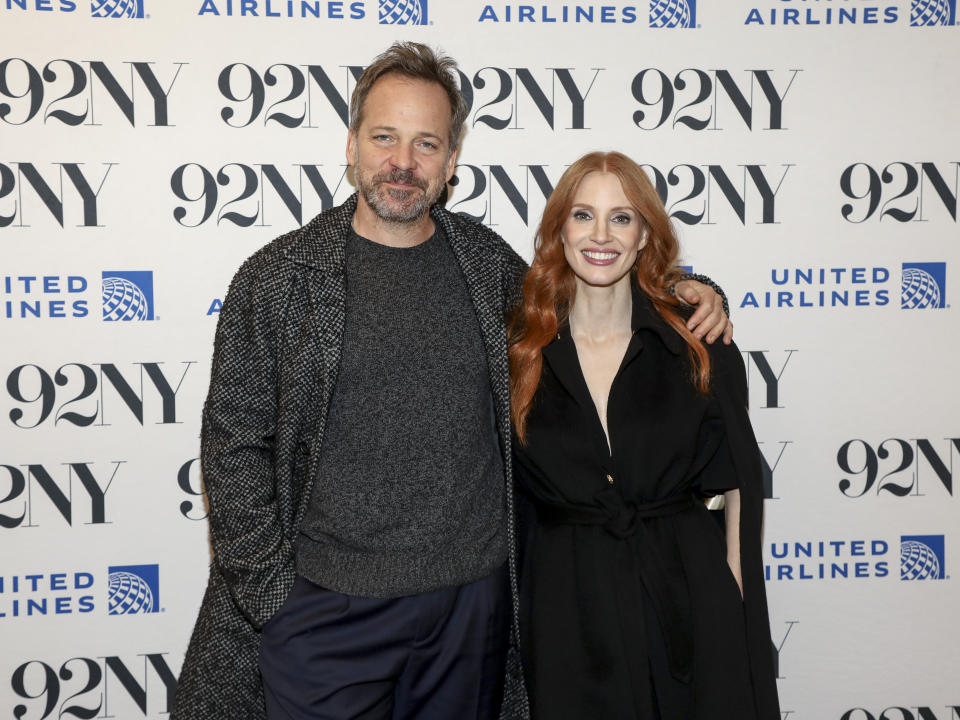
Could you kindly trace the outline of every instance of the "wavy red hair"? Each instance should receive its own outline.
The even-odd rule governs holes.
[[[634,279],[663,318],[687,343],[694,384],[701,393],[709,390],[710,361],[705,347],[688,329],[676,310],[680,303],[669,291],[682,273],[677,267],[679,246],[662,201],[643,170],[625,155],[615,152],[594,152],[581,157],[565,171],[547,202],[535,240],[535,257],[523,283],[523,298],[509,324],[509,350],[511,397],[511,418],[521,444],[526,441],[526,422],[542,373],[542,350],[556,335],[559,326],[567,320],[576,292],[575,276],[566,261],[561,240],[561,231],[571,211],[575,194],[583,178],[590,172],[609,172],[618,177],[626,197],[641,216],[648,241],[639,254]]]

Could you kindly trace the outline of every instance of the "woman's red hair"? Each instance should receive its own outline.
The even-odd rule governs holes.
[[[694,383],[698,390],[705,393],[709,387],[709,357],[703,345],[688,329],[676,310],[680,303],[669,291],[682,273],[677,267],[679,246],[662,202],[645,173],[637,164],[621,153],[592,152],[582,157],[566,170],[547,202],[535,241],[535,257],[523,283],[523,298],[512,318],[509,328],[509,351],[511,394],[511,418],[521,444],[526,440],[526,422],[542,372],[542,349],[556,336],[559,326],[567,320],[576,291],[575,276],[565,259],[561,231],[571,211],[576,190],[584,177],[591,172],[610,172],[619,179],[625,195],[642,218],[647,240],[639,255],[635,280],[662,317],[687,342]]]

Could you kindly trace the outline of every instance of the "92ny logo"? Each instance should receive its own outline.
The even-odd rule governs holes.
[[[170,185],[175,197],[184,203],[174,207],[173,216],[177,223],[185,227],[199,227],[215,217],[216,223],[227,222],[240,227],[268,226],[276,222],[275,209],[285,222],[291,217],[300,225],[315,213],[332,207],[337,197],[342,199],[354,190],[346,180],[346,166],[342,165],[324,174],[322,165],[299,164],[285,174],[274,164],[249,165],[240,163],[227,163],[214,172],[197,163],[187,163],[176,168],[171,177]]]
[[[661,69],[647,68],[636,74],[631,83],[631,92],[634,99],[644,108],[633,113],[633,122],[639,129],[652,130],[666,126],[674,129],[681,126],[694,130],[721,130],[721,111],[733,110],[729,117],[738,117],[749,130],[753,130],[755,111],[764,129],[777,130],[785,129],[783,123],[783,105],[788,93],[801,70],[797,69],[788,70],[788,79],[781,79],[782,91],[777,88],[771,70],[749,70],[747,80],[742,87],[729,70],[720,69],[708,71],[686,67],[670,77]]]
[[[0,488],[9,487],[0,498],[0,527],[10,529],[43,525],[58,514],[70,527],[75,524],[95,525],[108,523],[106,497],[121,467],[127,461],[113,461],[111,470],[95,471],[92,462],[62,463],[60,468],[52,470],[39,463],[17,466],[0,463]]]
[[[872,493],[880,496],[883,492],[895,497],[924,496],[928,493],[922,491],[931,480],[938,481],[947,495],[953,496],[953,478],[954,454],[960,454],[960,438],[946,438],[939,443],[939,451],[932,440],[922,438],[918,439],[887,438],[875,446],[862,439],[853,439],[846,442],[838,449],[837,463],[844,476],[839,482],[839,489],[845,497],[858,498]]]
[[[165,659],[166,653],[143,653],[136,659],[126,659],[119,656],[91,657],[74,656],[53,667],[44,660],[30,660],[19,665],[11,675],[11,688],[19,702],[12,708],[15,720],[42,720],[57,718],[133,717],[138,709],[141,717],[157,717],[168,714],[172,707],[177,684],[176,678]]]
[[[0,227],[31,227],[31,223],[45,211],[62,229],[67,221],[79,227],[105,227],[100,222],[99,204],[101,192],[112,169],[117,163],[102,163],[103,171],[95,171],[95,165],[82,163],[53,163],[56,169],[52,172],[40,170],[33,162],[6,164],[0,162]]]
[[[126,374],[114,363],[87,364],[66,362],[52,373],[35,364],[24,364],[13,369],[6,378],[7,392],[16,405],[7,415],[15,428],[32,429],[45,424],[57,425],[63,423],[80,427],[111,425],[115,421],[114,408],[124,408],[142,427],[146,421],[158,424],[177,424],[177,395],[190,368],[197,361],[182,361],[183,372],[173,371],[169,378],[159,362],[136,363],[134,373]]]
[[[91,60],[81,62],[60,58],[52,60],[39,67],[22,58],[8,58],[0,62],[0,122],[11,125],[23,125],[33,121],[47,123],[54,122],[69,126],[98,126],[123,118],[129,125],[170,126],[170,95],[185,63],[180,62],[170,63],[173,67],[160,69],[157,63],[146,61],[126,61],[124,69],[112,68],[104,62]]]
[[[842,217],[850,223],[860,223],[873,219],[881,221],[886,218],[898,222],[925,222],[938,215],[942,217],[943,210],[955,222],[958,218],[958,191],[960,187],[960,162],[946,163],[945,169],[932,162],[893,162],[879,169],[861,161],[847,167],[840,177],[840,187],[843,194],[854,202],[845,203],[841,208]]]

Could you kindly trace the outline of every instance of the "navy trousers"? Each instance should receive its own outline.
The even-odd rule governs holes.
[[[324,589],[299,576],[282,607],[263,628],[260,661],[269,720],[447,720],[486,720],[498,717],[502,695],[504,667],[509,628],[507,572],[503,568],[488,577],[466,585],[411,596],[387,599],[355,597]]]

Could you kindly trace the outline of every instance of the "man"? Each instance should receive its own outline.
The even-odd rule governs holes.
[[[175,720],[211,718],[493,718],[499,714],[528,716],[516,645],[516,593],[505,314],[516,300],[526,265],[493,231],[446,211],[436,204],[454,170],[466,108],[453,76],[454,62],[419,44],[394,44],[366,70],[353,93],[347,151],[358,194],[263,248],[240,267],[225,301],[217,328],[210,391],[203,413],[202,468],[208,497],[213,558],[209,583],[183,667],[173,714]],[[681,290],[711,300],[692,317],[716,339],[727,325],[713,292],[699,284]]]

